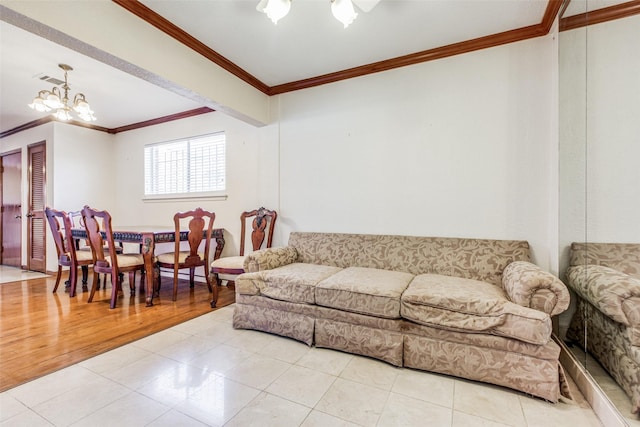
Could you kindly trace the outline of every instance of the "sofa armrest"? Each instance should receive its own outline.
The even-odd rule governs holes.
[[[504,270],[502,280],[503,287],[511,301],[517,304],[544,312],[552,316],[562,313],[568,308],[570,300],[570,294],[565,284],[553,275],[543,270],[536,265],[525,261],[517,261],[509,264]]]
[[[244,262],[244,268],[245,272],[254,272],[273,269],[279,267],[296,262],[298,254],[296,248],[287,245],[286,247],[270,248],[257,251],[246,256]]]
[[[580,265],[569,267],[567,274],[568,282],[571,288],[581,297],[589,302],[601,312],[617,322],[629,326],[640,327],[640,279],[611,268],[599,265]]]

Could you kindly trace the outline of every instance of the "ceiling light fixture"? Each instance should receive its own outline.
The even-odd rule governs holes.
[[[282,18],[288,14],[291,7],[291,0],[260,0],[256,8],[260,12],[265,13],[273,22],[275,24]],[[357,16],[353,4],[351,0],[331,0],[331,9],[333,16],[343,24],[345,29],[354,21]]]
[[[72,106],[69,106],[69,88],[67,77],[68,71],[73,71],[72,67],[66,64],[59,64],[59,66],[64,72],[64,83],[62,86],[63,94],[58,87],[54,86],[51,91],[47,90],[41,90],[29,106],[33,109],[40,112],[48,112],[54,110],[52,114],[57,120],[67,121],[72,119],[71,111],[74,111],[80,119],[88,122],[95,121],[96,118],[87,101],[84,94],[79,93],[74,96]]]

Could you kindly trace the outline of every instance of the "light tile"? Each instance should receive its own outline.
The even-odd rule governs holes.
[[[214,348],[217,344],[216,343],[198,336],[190,336],[185,339],[163,348],[157,351],[158,354],[180,362],[186,362]]]
[[[2,392],[4,393],[0,393],[0,422],[4,421],[17,415],[28,411],[27,407],[7,392]]]
[[[85,417],[78,422],[74,424],[74,427],[110,427],[114,425],[114,420],[117,419],[119,425],[130,426],[143,426],[154,420],[161,414],[168,411],[170,409],[162,404],[135,392],[131,392]]]
[[[300,427],[358,427],[358,425],[350,422],[319,411],[313,410],[307,417]]]
[[[234,416],[260,393],[260,390],[252,388],[223,377],[218,377],[214,380],[207,383],[196,393],[178,404],[174,409],[208,425],[217,426],[221,426]]]
[[[15,398],[27,406],[32,408],[37,405],[76,388],[103,378],[85,368],[78,365],[73,365],[68,367],[24,384],[7,391]]]
[[[258,350],[257,353],[266,356],[270,357],[290,363],[295,363],[310,351],[310,347],[303,343],[293,340],[294,339],[280,338],[272,341],[264,347]]]
[[[289,368],[286,372],[279,377],[268,387],[266,391],[273,394],[304,405],[313,408],[318,402],[333,383],[336,377],[324,373],[295,365]]]
[[[341,378],[380,388],[384,390],[390,391],[395,381],[400,369],[382,361],[359,356],[351,359],[340,375]]]
[[[209,371],[205,368],[200,368],[189,365],[179,365],[171,375],[165,374],[138,388],[138,392],[155,400],[171,407],[178,405],[178,404],[196,394],[210,382],[217,380],[218,376],[213,372]]]
[[[33,407],[34,411],[53,424],[58,426],[69,425],[80,420],[121,397],[130,393],[132,391],[125,387],[107,379],[103,378],[97,378],[90,382],[66,392]]]
[[[157,352],[167,347],[187,338],[191,335],[172,329],[167,329],[136,341],[131,344],[132,345],[146,350],[152,352]]]
[[[126,345],[78,363],[79,365],[88,369],[96,373],[102,373],[118,369],[123,366],[133,363],[154,353],[132,345]]]
[[[170,410],[159,417],[152,422],[146,425],[149,427],[174,427],[178,426],[183,427],[204,427],[208,425],[193,418],[174,410]]]
[[[23,427],[21,426],[30,427],[39,427],[52,426],[54,425],[42,417],[31,410],[27,410],[8,419],[0,422],[0,426],[13,427]]]
[[[453,406],[454,385],[455,381],[452,377],[426,372],[419,371],[405,368],[400,370],[392,387],[393,392],[450,408]]]
[[[375,426],[378,420],[390,393],[384,390],[339,378],[338,377],[327,392],[319,402],[314,409],[363,426]]]
[[[339,376],[349,362],[354,356],[349,354],[327,349],[319,348],[312,348],[295,364],[336,376]]]
[[[204,353],[186,363],[192,366],[203,368],[215,373],[222,374],[242,364],[245,360],[254,355],[254,353],[223,344],[215,347],[209,351]]]
[[[251,387],[263,390],[287,370],[291,365],[285,362],[266,357],[259,355],[254,355],[247,359],[241,364],[223,374],[226,377]]]
[[[197,336],[209,340],[213,343],[218,344],[225,343],[242,334],[241,330],[233,329],[230,323],[226,323],[215,321],[209,322],[206,327],[199,330],[194,334]]]
[[[517,393],[491,385],[462,380],[455,380],[454,397],[454,409],[461,412],[516,427],[525,427],[526,423],[520,401]]]
[[[227,427],[239,427],[250,426],[273,427],[299,426],[310,412],[310,408],[295,403],[267,393],[262,393],[255,398],[252,402],[245,407],[224,426]]]
[[[544,427],[563,424],[572,426],[599,427],[600,423],[595,418],[595,414],[590,407],[584,408],[577,404],[573,403],[560,402],[555,404],[543,401],[538,399],[522,396],[520,398],[526,421],[529,427],[539,426]]]
[[[508,425],[496,422],[483,418],[457,411],[453,411],[453,418],[452,427],[509,427]],[[548,427],[554,427],[552,426],[545,426]]]
[[[250,330],[243,330],[234,338],[226,342],[227,345],[244,350],[256,353],[266,346],[274,340],[280,339],[279,337],[262,332]]]
[[[400,427],[424,425],[426,419],[430,425],[437,426],[450,426],[452,421],[452,409],[445,407],[431,404],[421,400],[411,398],[397,394],[391,393],[378,422],[379,426],[391,427],[395,426]]]
[[[183,365],[179,362],[154,354],[152,354],[133,363],[128,364],[116,370],[102,373],[104,376],[113,380],[134,390],[141,387],[147,383],[152,381],[163,375],[173,376],[180,370]]]

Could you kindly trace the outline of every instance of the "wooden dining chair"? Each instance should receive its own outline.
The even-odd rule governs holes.
[[[274,229],[277,217],[277,211],[260,207],[259,209],[243,212],[240,217],[241,223],[240,248],[239,256],[222,257],[215,260],[211,263],[211,273],[217,285],[221,285],[220,275],[236,276],[244,273],[245,245],[247,222],[251,219],[252,229],[251,236],[252,250],[256,251],[263,248],[270,248],[272,244]],[[212,299],[211,304],[212,308],[215,308],[216,301]],[[234,280],[228,280],[228,284],[233,285]]]
[[[198,267],[203,267],[205,278],[209,291],[217,293],[217,288],[214,290],[211,284],[209,276],[207,271],[209,262],[209,256],[213,226],[215,219],[215,213],[196,208],[195,210],[184,212],[179,212],[174,215],[175,241],[174,251],[157,255],[157,267],[173,269],[173,301],[176,301],[178,288],[178,272],[182,269],[189,269],[190,288],[194,288],[195,270]],[[188,235],[187,239],[189,247],[188,250],[181,250],[180,245],[180,233],[187,228]]]
[[[65,211],[60,211],[46,206],[45,213],[55,243],[58,260],[58,266],[55,286],[52,293],[56,292],[60,282],[62,271],[62,267],[69,267],[69,296],[73,298],[76,294],[77,276],[78,267],[83,268],[83,283],[86,287],[86,280],[85,271],[88,271],[88,266],[93,264],[93,256],[91,252],[87,251],[77,251],[71,231],[73,226],[70,217]]]
[[[144,271],[144,260],[142,254],[134,253],[118,253],[113,237],[111,216],[107,210],[96,210],[86,206],[82,209],[82,216],[94,262],[94,277],[88,302],[92,302],[98,283],[97,274],[107,274],[111,276],[112,287],[110,309],[115,309],[118,293],[122,289],[122,280],[121,273],[129,273],[129,282],[131,295],[135,295],[135,271]],[[141,288],[144,282],[144,275],[141,274]],[[104,230],[104,239],[101,233],[101,223]],[[104,250],[106,242],[107,251]]]

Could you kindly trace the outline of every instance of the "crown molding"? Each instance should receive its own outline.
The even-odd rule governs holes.
[[[216,111],[207,107],[203,107],[186,111],[153,119],[115,128],[108,128],[74,120],[66,122],[60,122],[51,116],[47,116],[24,124],[0,133],[0,139],[50,122],[55,121],[81,127],[108,133],[113,134],[168,122],[207,113]]]
[[[640,14],[640,0],[636,0],[616,5],[599,9],[581,14],[560,19],[559,31],[566,31],[574,29],[618,19],[624,18],[638,14]]]

